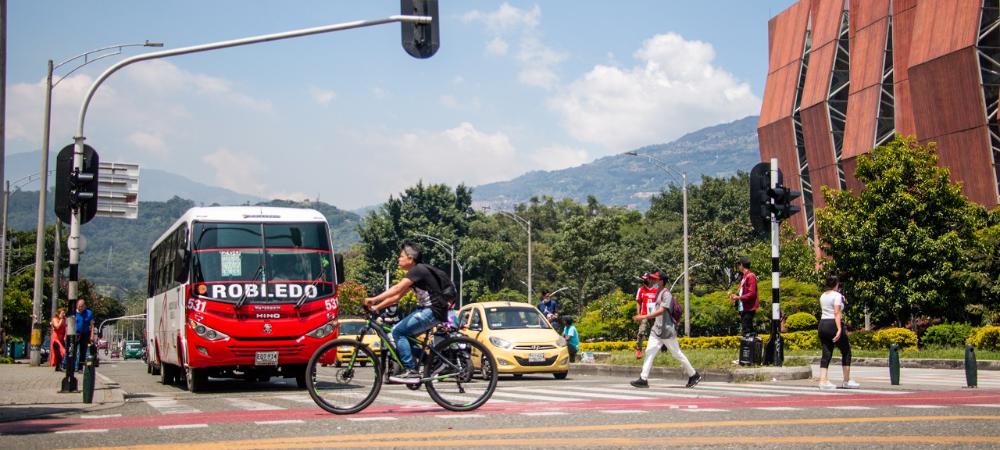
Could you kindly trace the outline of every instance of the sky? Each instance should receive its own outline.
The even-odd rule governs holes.
[[[176,173],[201,182],[267,198],[318,199],[348,210],[378,203],[418,182],[475,185],[510,179],[531,170],[554,170],[580,165],[601,157],[672,140],[703,127],[758,114],[767,70],[767,20],[792,4],[793,0],[505,1],[440,0],[441,49],[431,59],[413,59],[401,48],[400,25],[391,24],[142,62],[118,70],[97,91],[88,111],[83,135],[104,161],[127,162]],[[260,2],[234,1],[10,0],[8,6],[6,153],[34,152],[41,148],[46,60],[61,61],[95,48],[151,40],[172,48],[399,14],[398,0]],[[130,46],[122,54],[97,61],[67,75],[73,62],[57,70],[53,101],[51,151],[71,143],[83,97],[99,74],[120,58],[158,49]]]

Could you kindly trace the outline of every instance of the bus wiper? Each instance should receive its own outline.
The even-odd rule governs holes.
[[[297,301],[294,306],[295,309],[299,309],[307,298],[307,290],[303,288],[303,293]],[[325,273],[321,273],[320,276],[313,280],[308,286],[315,286],[319,281],[325,277]]]
[[[248,293],[248,289],[244,289],[241,296],[234,306],[236,311],[240,310],[246,299]],[[255,273],[250,283],[251,284],[255,283],[262,274],[263,272],[263,263],[261,263]]]

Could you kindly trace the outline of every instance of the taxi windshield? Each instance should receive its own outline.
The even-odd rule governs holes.
[[[491,308],[486,308],[486,317],[489,328],[494,330],[511,329],[550,329],[550,327],[535,308],[515,307],[495,307]]]
[[[365,322],[340,322],[339,334],[340,336],[349,335],[358,335],[365,326]]]

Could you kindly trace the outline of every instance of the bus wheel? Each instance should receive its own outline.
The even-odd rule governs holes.
[[[160,375],[161,373],[161,367],[159,364],[151,363],[151,374],[155,376]]]
[[[160,377],[161,375],[161,384],[165,386],[173,384],[175,380],[174,370],[172,365],[164,363],[161,366]]]
[[[191,368],[190,367],[185,369],[186,389],[193,393],[203,391],[207,383],[207,377],[204,370]]]
[[[306,369],[304,366],[302,369],[297,371],[295,375],[296,384],[299,389],[307,389],[306,378]]]

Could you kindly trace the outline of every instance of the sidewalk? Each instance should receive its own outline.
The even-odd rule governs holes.
[[[116,384],[112,384],[101,378],[99,369],[95,384],[93,403],[89,404],[83,403],[82,387],[83,383],[83,375],[79,372],[75,373],[80,391],[73,393],[59,393],[61,381],[65,376],[64,372],[56,372],[48,365],[36,367],[29,366],[25,360],[21,360],[16,364],[0,364],[0,422],[19,420],[36,417],[86,413],[116,407],[124,404],[124,395]]]

